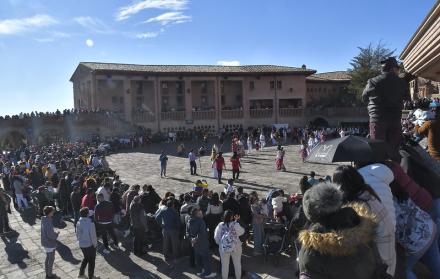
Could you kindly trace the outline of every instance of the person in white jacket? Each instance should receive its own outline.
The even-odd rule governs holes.
[[[370,164],[358,169],[358,171],[362,176],[366,184],[370,186],[380,198],[382,202],[386,208],[391,220],[394,227],[396,226],[396,222],[395,209],[393,200],[393,196],[391,191],[390,184],[394,179],[393,171],[385,165],[378,163]]]
[[[337,168],[333,176],[333,182],[339,185],[344,197],[344,203],[359,202],[364,202],[372,213],[374,214],[377,223],[374,240],[382,260],[388,267],[386,272],[394,277],[396,264],[395,235],[396,226],[395,225],[396,219],[390,216],[395,216],[395,212],[390,212],[386,205],[385,199],[381,198],[386,195],[377,193],[372,186],[366,183],[362,175],[353,167],[344,165]]]
[[[242,243],[239,238],[239,236],[243,235],[245,231],[238,222],[240,217],[237,213],[236,216],[232,210],[226,210],[224,214],[224,222],[219,223],[215,230],[214,234],[214,238],[215,242],[219,245],[219,252],[221,261],[222,279],[228,279],[229,271],[229,264],[231,257],[234,265],[235,278],[240,279],[242,274],[241,263],[242,247]]]

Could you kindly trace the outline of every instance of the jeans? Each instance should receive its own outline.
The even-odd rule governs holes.
[[[235,251],[231,253],[226,253],[219,249],[220,257],[221,261],[222,279],[228,279],[229,271],[229,264],[231,257],[233,262],[234,266],[235,275],[236,279],[240,279],[242,274],[241,263],[242,248],[241,245],[238,245]]]
[[[134,239],[133,246],[133,250],[135,255],[139,255],[143,253],[144,237],[145,232],[144,228],[133,228]]]
[[[179,232],[176,230],[166,231],[168,230],[162,230],[163,236],[163,253],[166,260],[170,259],[170,248],[173,248],[172,249],[173,259],[177,259],[177,258],[179,254],[179,247],[180,243],[179,236]],[[171,247],[170,246],[171,243]]]
[[[240,170],[239,169],[235,170],[233,168],[232,173],[232,175],[234,180],[237,179],[239,179]]]
[[[88,278],[93,278],[94,274],[95,265],[96,253],[96,248],[93,246],[92,246],[85,248],[81,248],[84,258],[81,263],[79,275],[84,275],[86,266],[88,265]]]
[[[413,267],[419,260],[426,265],[429,270],[430,270],[432,275],[434,279],[440,279],[440,254],[438,246],[438,237],[436,237],[430,247],[425,253],[424,255],[420,256],[408,256],[407,258],[406,269],[407,279],[417,279],[417,278],[413,271]]]
[[[195,161],[190,161],[190,169],[191,175],[193,175],[197,174],[197,165]]]
[[[18,207],[21,209],[24,207],[24,208],[28,208],[29,206],[26,198],[24,198],[23,194],[16,194],[16,199]]]
[[[221,183],[222,173],[222,169],[217,169],[218,177],[218,183]]]
[[[53,252],[47,253],[46,252],[45,267],[46,276],[51,277],[53,275],[52,270],[53,270],[53,266],[55,258],[55,249]]]
[[[164,165],[161,165],[161,174],[160,172],[161,177],[164,176],[166,176],[166,167],[168,166]]]
[[[109,249],[108,239],[107,234],[109,234],[112,238],[116,246],[118,243],[118,241],[114,232],[113,225],[112,223],[106,224],[97,223],[98,231],[101,236],[102,236],[104,247],[107,249]]]
[[[263,250],[263,240],[264,234],[263,225],[261,224],[253,224],[253,232],[254,244],[254,248],[255,252],[262,252]]]
[[[205,276],[211,274],[211,257],[209,249],[194,249],[195,259],[196,264],[197,268],[202,269],[203,269],[202,277],[203,276]]]

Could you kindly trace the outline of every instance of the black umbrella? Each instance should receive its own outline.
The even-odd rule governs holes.
[[[311,151],[306,160],[307,162],[316,163],[350,162],[379,162],[389,158],[388,153],[389,147],[386,142],[379,140],[373,140],[366,138],[351,135],[331,140],[319,144]]]

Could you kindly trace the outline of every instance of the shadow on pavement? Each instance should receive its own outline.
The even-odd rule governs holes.
[[[29,252],[25,250],[21,244],[16,242],[18,238],[8,238],[4,236],[1,237],[1,238],[5,244],[5,252],[6,252],[8,256],[7,260],[12,264],[17,264],[20,269],[24,269],[27,268],[27,264],[22,260],[26,259],[30,259],[29,254]]]
[[[81,261],[75,258],[72,253],[70,248],[59,241],[57,241],[57,246],[56,250],[63,260],[76,265],[77,263],[78,265]]]

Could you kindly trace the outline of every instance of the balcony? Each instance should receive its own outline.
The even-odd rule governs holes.
[[[271,108],[269,109],[251,109],[249,110],[251,119],[252,118],[272,118],[273,114],[273,109]]]
[[[363,107],[331,107],[323,108],[315,107],[311,107],[306,109],[306,112],[307,116],[311,116],[320,115],[327,117],[364,117],[368,116],[368,113],[367,108]]]
[[[185,119],[185,111],[173,111],[171,112],[161,112],[161,120],[170,121],[184,121]]]
[[[154,114],[150,112],[146,112],[147,111],[143,112],[133,112],[132,114],[132,118],[133,122],[153,122],[156,120]]]
[[[243,110],[239,109],[235,109],[237,110],[221,110],[221,117],[224,119],[238,119],[243,118]]]
[[[207,111],[192,111],[192,116],[193,120],[209,120],[216,119],[216,111],[214,110],[211,110]]]
[[[282,117],[302,117],[303,115],[303,111],[305,111],[301,108],[280,108],[279,111],[279,116]]]

